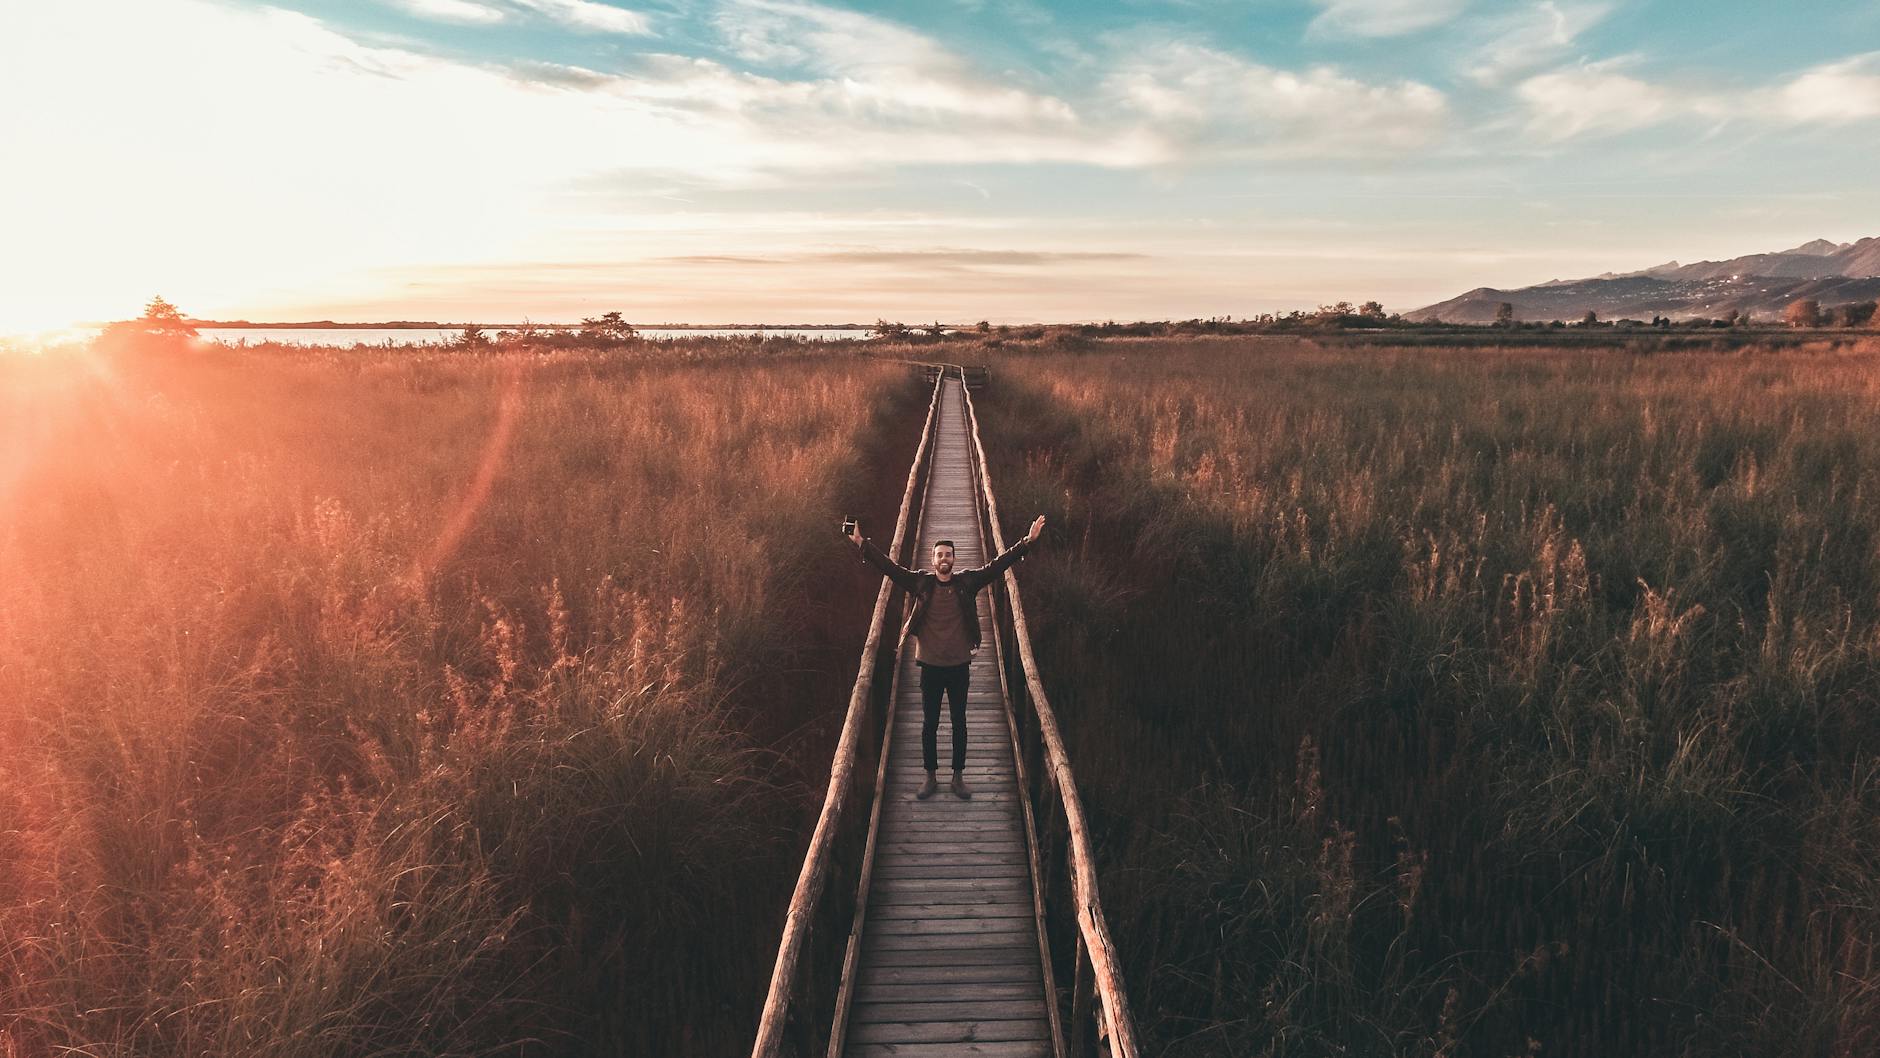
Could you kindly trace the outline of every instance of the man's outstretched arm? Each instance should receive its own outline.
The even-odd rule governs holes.
[[[1027,535],[1009,546],[991,562],[978,571],[987,582],[994,580],[1012,565],[1024,556],[1039,537],[1045,521],[1044,516],[1040,515],[1034,521]]]
[[[885,575],[896,584],[906,590],[912,591],[918,584],[919,576],[916,572],[899,565],[873,545],[857,528],[848,538],[852,545],[856,547],[863,559],[880,570]]]

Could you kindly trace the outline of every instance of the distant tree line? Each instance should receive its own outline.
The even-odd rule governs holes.
[[[1874,320],[1879,303],[1874,300],[1850,303],[1832,307],[1824,310],[1817,299],[1799,299],[1788,305],[1783,317],[1784,322],[1791,327],[1804,328],[1829,327],[1854,328],[1870,326]]]

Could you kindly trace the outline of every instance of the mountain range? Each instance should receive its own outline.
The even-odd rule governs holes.
[[[1703,261],[1687,265],[1674,261],[1633,272],[1603,274],[1585,279],[1557,280],[1518,289],[1477,288],[1451,299],[1403,314],[1415,322],[1491,323],[1501,302],[1512,303],[1516,319],[1526,321],[1577,321],[1590,309],[1603,320],[1665,316],[1674,319],[1722,317],[1731,310],[1759,317],[1779,316],[1793,300],[1813,298],[1824,307],[1880,298],[1880,237],[1868,237],[1846,244],[1817,239],[1785,251],[1753,254],[1722,261]]]

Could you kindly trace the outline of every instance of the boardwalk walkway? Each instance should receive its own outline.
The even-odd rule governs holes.
[[[846,1038],[850,1056],[989,1056],[1042,1058],[1053,1053],[1033,897],[1030,859],[1019,808],[1012,743],[1001,694],[988,591],[978,597],[985,644],[972,664],[967,717],[969,802],[955,799],[947,788],[952,729],[944,703],[938,730],[941,790],[926,802],[912,796],[924,776],[920,749],[921,695],[912,649],[904,650],[861,951]],[[989,562],[977,525],[968,428],[958,379],[948,379],[941,393],[933,460],[915,555],[925,562],[935,540],[955,540],[958,569]]]

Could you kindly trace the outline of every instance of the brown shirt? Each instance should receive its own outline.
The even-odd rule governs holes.
[[[928,603],[927,612],[917,636],[916,659],[929,665],[957,665],[973,660],[965,622],[967,615],[963,614],[955,584],[944,582],[935,586]]]

